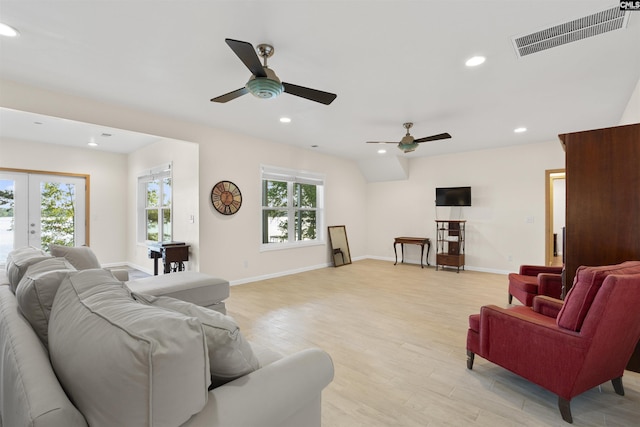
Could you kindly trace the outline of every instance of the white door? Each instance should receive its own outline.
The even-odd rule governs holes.
[[[77,246],[85,244],[85,179],[81,177],[58,175],[46,175],[6,172],[0,172],[0,263],[4,263],[7,253],[15,248],[27,245],[47,250],[52,243],[69,246]]]

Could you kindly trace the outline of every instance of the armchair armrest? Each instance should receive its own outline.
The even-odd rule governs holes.
[[[547,296],[559,299],[562,293],[562,274],[544,273],[539,273],[537,277],[538,285],[538,294]]]
[[[548,317],[556,318],[563,305],[563,301],[558,299],[543,295],[539,295],[533,298],[533,310],[538,313],[542,314]]]
[[[320,398],[322,390],[332,381],[334,373],[333,363],[329,355],[321,349],[308,349],[276,361],[249,374],[210,391],[207,404],[201,412],[193,416],[183,427],[204,427],[227,426],[241,427],[293,425],[320,426]],[[305,409],[310,417],[305,418]],[[290,419],[300,417],[297,422]],[[306,419],[302,423],[299,419]]]
[[[567,396],[567,389],[573,384],[571,380],[582,367],[582,363],[590,344],[590,340],[583,337],[577,332],[558,327],[554,319],[543,315],[532,310],[518,311],[492,306],[485,306],[481,308],[480,329],[480,350],[479,355],[505,368],[538,384],[543,380],[547,381],[550,376],[554,376],[554,386],[548,389],[559,395]],[[541,363],[545,363],[545,368],[541,370]],[[530,345],[533,341],[537,345]]]
[[[531,265],[521,265],[520,267],[519,274],[523,275],[532,276],[536,276],[541,273],[560,274],[562,273],[563,268],[562,266],[556,267],[549,266]]]

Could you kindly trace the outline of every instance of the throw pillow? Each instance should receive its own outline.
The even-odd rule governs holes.
[[[139,303],[133,299],[129,291],[108,272],[101,269],[93,269],[70,273],[60,286],[53,303],[49,324],[49,350],[53,368],[67,394],[91,426],[137,426],[174,427],[182,424],[205,407],[208,398],[209,372],[206,341],[202,325],[197,319],[172,311]]]
[[[62,281],[71,272],[76,270],[63,258],[49,258],[38,263],[31,265],[27,270],[17,287],[16,292],[16,298],[20,309],[24,316],[29,322],[36,333],[44,345],[48,348],[48,326],[51,309],[55,295]]]
[[[257,359],[249,343],[241,333],[237,324],[233,318],[216,311],[187,302],[164,296],[157,297],[143,294],[133,293],[134,298],[147,304],[178,312],[197,319],[202,323],[206,334],[211,376],[211,388],[219,386],[254,371],[260,367]]]
[[[606,277],[610,274],[633,274],[640,273],[640,261],[628,261],[620,264],[594,267],[590,267],[582,266],[577,269],[573,285],[566,297],[563,306],[558,315],[556,322],[558,326],[575,331],[579,331],[596,296]]]
[[[50,247],[51,254],[56,257],[64,257],[78,270],[102,268],[97,258],[89,246],[70,247],[52,244]]]
[[[25,247],[23,248],[15,249],[8,254],[6,264],[7,277],[12,291],[15,293],[17,286],[28,268],[29,266],[52,257],[41,250],[33,247]]]

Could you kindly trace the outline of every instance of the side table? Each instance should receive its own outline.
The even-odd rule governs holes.
[[[423,268],[424,246],[427,245],[427,257],[426,255],[427,266],[430,266],[428,259],[431,244],[429,238],[419,237],[396,237],[394,241],[395,265],[397,264],[397,253],[396,246],[399,242],[401,244],[402,258],[402,264],[404,261],[404,244],[412,244],[421,246],[421,255],[420,262],[421,268]]]

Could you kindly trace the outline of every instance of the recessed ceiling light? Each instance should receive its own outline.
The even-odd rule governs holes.
[[[474,56],[466,61],[465,64],[466,66],[471,67],[477,66],[485,62],[486,58],[482,56]]]
[[[527,128],[525,127],[519,127],[513,130],[515,131],[513,132],[518,133],[522,133],[527,131]]]
[[[382,154],[386,153],[386,150],[384,149],[380,149],[376,151],[378,152],[376,153]]]
[[[94,147],[98,146],[98,142],[97,144],[92,136],[90,139],[90,140],[87,145],[92,146],[90,147]]]
[[[281,123],[289,123],[291,122],[291,118],[287,117],[282,117],[279,119]]]
[[[19,33],[16,29],[6,24],[2,23],[0,23],[0,35],[10,37],[16,37],[20,34]]]
[[[320,146],[313,144],[315,145],[311,145],[311,148],[317,148]]]

